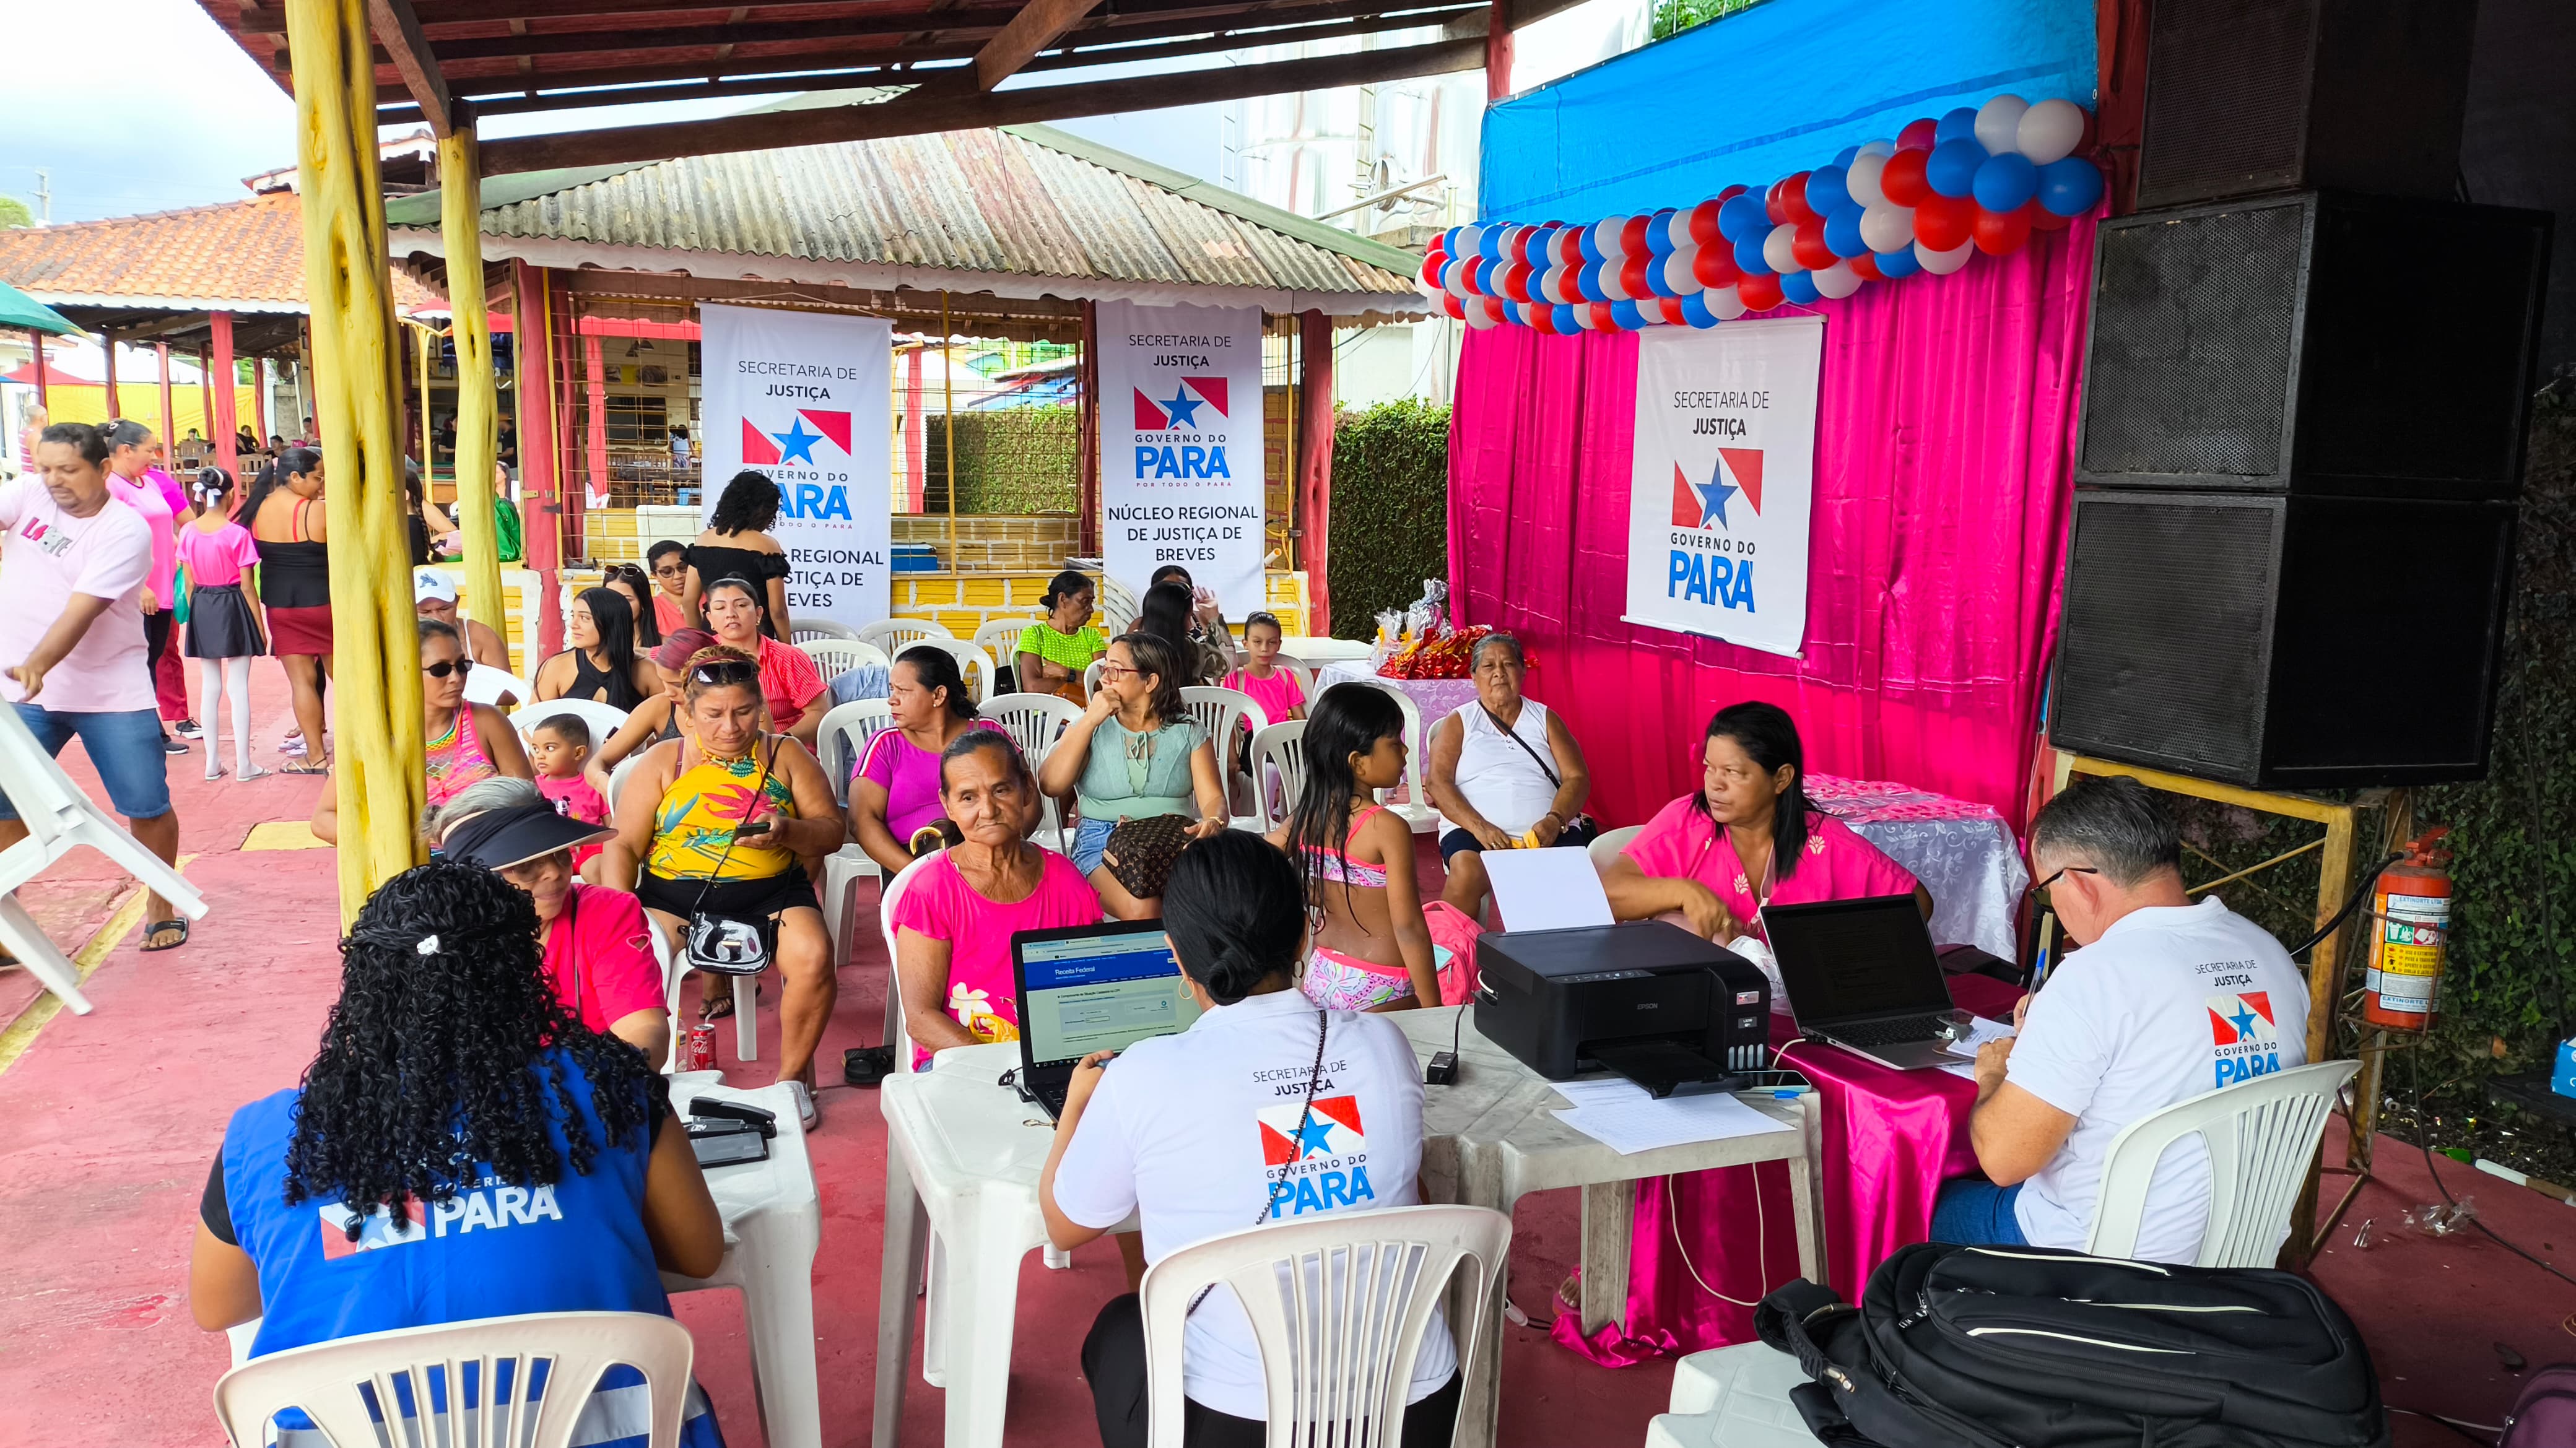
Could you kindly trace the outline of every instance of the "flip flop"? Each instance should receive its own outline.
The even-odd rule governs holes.
[[[277,772],[288,775],[299,776],[327,775],[330,771],[330,764],[326,761],[321,763],[290,763],[281,765]]]
[[[142,952],[152,953],[170,950],[185,945],[189,938],[189,922],[183,917],[149,922],[146,930],[147,942],[139,948]],[[174,928],[178,933],[178,938],[165,944],[148,943],[152,937]]]

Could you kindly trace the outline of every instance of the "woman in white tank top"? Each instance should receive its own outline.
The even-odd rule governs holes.
[[[1472,916],[1479,913],[1489,884],[1479,856],[1484,849],[1588,844],[1596,829],[1581,812],[1589,790],[1588,770],[1581,751],[1561,719],[1520,692],[1526,668],[1520,644],[1510,634],[1494,633],[1480,641],[1471,665],[1478,698],[1437,722],[1429,739],[1428,791],[1441,816],[1439,842],[1448,874],[1443,899]]]

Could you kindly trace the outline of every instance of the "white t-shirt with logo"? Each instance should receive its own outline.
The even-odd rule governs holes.
[[[2067,955],[2033,998],[2009,1059],[2007,1080],[2078,1120],[2056,1155],[2028,1180],[2014,1203],[2017,1222],[2032,1245],[2081,1250],[2089,1237],[2108,1147],[2125,1127],[2157,1110],[2225,1086],[2305,1063],[2308,997],[2304,975],[2273,936],[2210,897],[2192,906],[2141,908],[2113,923],[2099,939]],[[2167,1148],[2151,1181],[2134,1254],[2141,1259],[2187,1263],[2196,1257],[2209,1212],[2210,1172],[2206,1146],[2191,1136]]]
[[[1318,1012],[1299,991],[1287,990],[1208,1010],[1185,1032],[1139,1042],[1109,1064],[1057,1168],[1056,1205],[1075,1223],[1105,1230],[1138,1213],[1148,1262],[1206,1239],[1250,1230],[1271,1200],[1270,1221],[1417,1204],[1424,1087],[1410,1042],[1392,1023],[1371,1015],[1332,1011],[1311,1117],[1298,1140],[1306,1089],[1316,1058]],[[1266,1420],[1269,1403],[1251,1325],[1232,1290],[1220,1285],[1192,1314],[1184,1334],[1186,1396],[1209,1408],[1241,1418]],[[1438,1391],[1457,1371],[1453,1342],[1436,1309],[1416,1358],[1408,1403]]]
[[[63,511],[40,480],[30,475],[0,485],[0,647],[0,669],[23,665],[62,615],[69,595],[79,593],[111,600],[76,645],[46,672],[37,704],[55,712],[130,712],[156,708],[138,593],[150,575],[153,553],[152,528],[132,507],[110,498],[89,518],[76,518]],[[15,679],[0,674],[0,696],[15,703],[25,696]]]

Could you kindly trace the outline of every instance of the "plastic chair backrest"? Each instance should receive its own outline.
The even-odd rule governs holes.
[[[676,1448],[694,1359],[691,1333],[670,1317],[650,1313],[568,1312],[498,1317],[361,1335],[266,1355],[223,1374],[212,1391],[216,1412],[235,1448],[255,1448],[264,1441],[267,1423],[280,1410],[299,1407],[331,1442],[341,1445],[375,1444],[380,1435],[370,1403],[446,1404],[446,1410],[383,1424],[392,1442],[508,1444],[515,1448],[566,1448],[597,1383],[609,1369],[623,1363],[646,1378],[650,1448]],[[531,1404],[523,1393],[488,1391],[504,1374],[516,1385],[528,1384],[538,1361],[546,1362],[544,1387]],[[459,1387],[470,1364],[484,1387],[470,1407]]]
[[[1221,775],[1230,768],[1236,733],[1242,722],[1248,720],[1255,733],[1270,726],[1266,711],[1250,696],[1240,691],[1219,686],[1193,685],[1182,688],[1180,692],[1185,709],[1214,743]]]
[[[924,638],[953,638],[951,631],[935,620],[903,617],[893,617],[863,625],[859,631],[860,640],[876,645],[890,656],[899,655],[902,648]]]
[[[633,773],[652,746],[649,742],[622,760],[610,771],[607,790],[603,794],[613,822],[619,797],[629,777]]]
[[[523,705],[508,716],[515,729],[525,738],[533,727],[547,719],[569,715],[581,718],[590,729],[593,749],[607,742],[626,722],[629,712],[595,700],[577,699],[556,699]]]
[[[1105,652],[1102,657],[1094,659],[1086,668],[1082,678],[1083,690],[1086,699],[1097,693],[1102,675],[1107,663]]]
[[[885,651],[872,644],[857,639],[820,638],[800,641],[794,645],[813,661],[827,684],[848,670],[870,664],[889,668],[891,662]]]
[[[683,1026],[681,1021],[680,986],[687,969],[685,958],[675,952],[660,922],[647,912],[646,919],[651,948],[663,979],[671,1045],[660,1068],[666,1074],[676,1069],[683,1040]]]
[[[486,664],[471,667],[466,673],[465,703],[496,705],[505,693],[524,702],[532,699],[535,691],[531,683],[507,671]]]
[[[1121,581],[1104,575],[1097,593],[1097,608],[1104,636],[1112,638],[1129,631],[1141,611],[1137,595]]]
[[[1141,1290],[1148,1379],[1149,1445],[1180,1448],[1183,1422],[1183,1332],[1191,1300],[1209,1283],[1223,1282],[1237,1295],[1251,1323],[1268,1391],[1267,1448],[1312,1444],[1394,1443],[1400,1438],[1413,1365],[1434,1308],[1455,1271],[1473,1274],[1461,1302],[1485,1303],[1511,1242],[1510,1218],[1486,1207],[1440,1205],[1323,1215],[1216,1237],[1172,1253],[1148,1269]],[[1482,1312],[1452,1324],[1460,1364],[1472,1363]]]
[[[973,637],[974,644],[985,651],[995,666],[997,678],[1007,685],[1006,691],[1017,688],[1016,657],[1018,640],[1031,624],[1042,621],[1034,612],[1026,616],[989,618],[978,627]]]
[[[56,760],[48,756],[14,707],[0,705],[0,791],[16,809],[30,836],[43,842],[49,852],[63,833],[68,816],[81,812],[87,801]]]
[[[1283,825],[1302,789],[1306,765],[1302,742],[1307,726],[1306,720],[1294,720],[1267,726],[1253,736],[1252,757],[1255,810],[1265,831]],[[1269,780],[1274,768],[1279,776],[1279,791],[1274,797]]]
[[[951,638],[924,638],[906,642],[894,651],[898,660],[905,651],[923,647],[936,648],[948,653],[956,661],[972,701],[979,703],[996,695],[996,673],[990,656],[986,651],[972,643]]]
[[[943,849],[918,858],[884,883],[881,890],[880,921],[889,963],[889,1019],[886,1041],[893,1048],[895,1072],[908,1074],[913,1071],[913,1047],[904,1028],[899,961],[896,951],[896,929],[894,918],[896,906],[919,873],[933,861],[945,857]]]
[[[1014,740],[1033,775],[1041,769],[1064,728],[1080,718],[1084,710],[1060,696],[1051,694],[1006,693],[990,698],[978,708],[979,716],[1000,726]]]
[[[1402,716],[1407,757],[1402,788],[1404,803],[1423,809],[1430,809],[1430,800],[1424,780],[1424,759],[1427,747],[1424,727],[1419,709],[1409,694],[1384,681],[1360,681],[1361,686],[1379,689],[1394,699]],[[1380,794],[1381,803],[1391,799],[1395,792],[1391,790]]]
[[[1642,832],[1643,826],[1627,826],[1603,832],[1595,838],[1587,848],[1588,855],[1597,870],[1607,871],[1635,838]]]
[[[2211,1173],[2208,1218],[2195,1265],[2207,1267],[2267,1267],[2275,1261],[2327,1119],[2342,1088],[2359,1069],[2358,1061],[2339,1060],[2294,1067],[2203,1093],[2134,1121],[2115,1137],[2106,1154],[2096,1212],[2086,1250],[2096,1256],[2133,1257],[2150,1184],[2163,1151],[2184,1136],[2198,1135],[2207,1146]],[[2283,1029],[2304,1029],[2304,1021],[2282,1022]]]
[[[851,773],[876,735],[892,726],[891,706],[884,700],[859,700],[832,708],[818,726],[819,759],[838,797],[846,804]]]
[[[791,643],[799,644],[820,640],[859,641],[861,636],[855,628],[826,619],[793,619]]]

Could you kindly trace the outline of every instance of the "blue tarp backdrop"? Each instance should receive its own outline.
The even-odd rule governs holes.
[[[1769,0],[1742,13],[1693,29],[1486,110],[1478,204],[1484,220],[1577,222],[1695,204],[1737,181],[1758,188],[1783,175],[1826,162],[1845,146],[1894,135],[1906,122],[2010,92],[2032,101],[2054,97],[2094,106],[2097,75],[2093,0]]]

